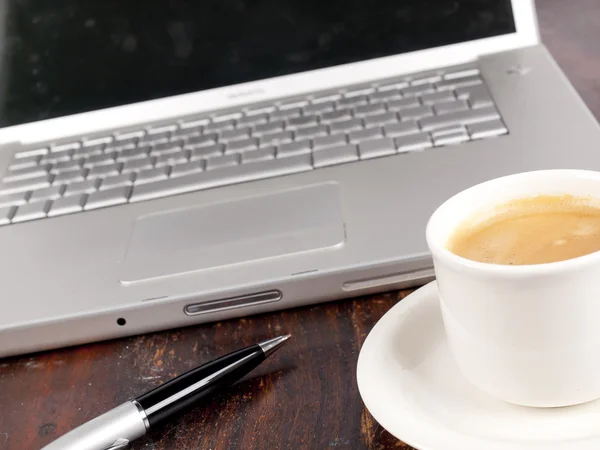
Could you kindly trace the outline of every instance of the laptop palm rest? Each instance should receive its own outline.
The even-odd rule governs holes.
[[[121,282],[127,283],[152,279],[247,262],[335,246],[344,243],[345,236],[339,188],[337,183],[328,183],[238,200],[142,216],[136,220],[125,257],[120,267],[119,278]]]

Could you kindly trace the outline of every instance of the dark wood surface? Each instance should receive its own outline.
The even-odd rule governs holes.
[[[374,323],[409,292],[394,292],[270,314],[43,353],[38,355],[0,360],[0,449],[37,449],[74,427],[200,363],[246,345],[280,334],[290,333],[294,336],[283,348],[244,380],[206,405],[153,432],[135,444],[133,449],[270,449],[320,449],[333,448],[374,450],[408,448],[381,428],[364,408],[358,392],[355,376],[356,362],[361,345]],[[598,119],[600,115],[600,10],[599,0],[538,0],[539,19],[544,41]]]

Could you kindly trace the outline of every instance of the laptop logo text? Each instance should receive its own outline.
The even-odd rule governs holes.
[[[244,97],[254,95],[263,94],[265,91],[262,89],[249,89],[251,90],[240,91],[229,94],[228,97],[233,99],[236,98]]]

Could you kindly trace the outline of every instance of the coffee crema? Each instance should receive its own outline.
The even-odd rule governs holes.
[[[548,263],[566,260],[593,253],[600,250],[600,200],[566,195],[558,196],[542,195],[535,197],[516,199],[479,213],[459,225],[448,241],[447,249],[459,256],[478,262],[506,265],[527,265]]]

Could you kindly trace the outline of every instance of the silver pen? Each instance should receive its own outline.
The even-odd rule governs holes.
[[[282,345],[291,335],[286,335],[262,342],[236,351],[187,372],[132,400],[126,402],[67,433],[43,448],[43,450],[123,450],[133,441],[145,435],[149,429],[192,406],[200,399],[238,380],[257,366]]]

